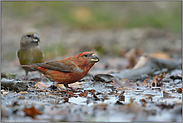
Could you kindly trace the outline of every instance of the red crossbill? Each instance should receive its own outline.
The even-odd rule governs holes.
[[[24,34],[21,39],[20,44],[20,48],[17,52],[17,54],[19,61],[21,65],[28,65],[36,63],[41,63],[45,62],[43,60],[43,53],[40,48],[38,44],[40,41],[38,34],[33,32],[29,32],[29,33]],[[22,67],[24,66],[21,67],[25,70],[26,76],[26,77],[28,76],[28,72],[33,70],[26,67]]]
[[[90,51],[86,51],[88,52],[83,52],[79,54],[72,57],[67,58],[62,60],[47,62],[43,63],[39,63],[30,65],[22,65],[23,67],[27,67],[38,71],[42,73],[51,81],[56,82],[60,84],[64,84],[65,87],[68,87],[68,84],[73,83],[81,79],[87,74],[90,69],[95,63],[99,61],[99,57],[97,55]]]

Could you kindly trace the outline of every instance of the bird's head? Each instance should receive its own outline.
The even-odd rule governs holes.
[[[81,68],[81,66],[85,67],[83,66],[91,66],[91,67],[97,62],[99,62],[99,57],[97,55],[90,51],[86,51],[88,52],[83,52],[75,56],[77,56],[76,62],[77,60],[78,66],[80,66]]]
[[[40,41],[39,35],[37,33],[33,32],[27,32],[29,33],[25,33],[22,37],[20,43],[21,50],[22,49],[28,49],[26,48],[37,46]]]

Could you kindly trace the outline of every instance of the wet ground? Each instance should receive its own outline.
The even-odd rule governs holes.
[[[68,85],[74,89],[74,90],[67,89],[59,84],[61,89],[51,90],[47,87],[53,83],[48,81],[43,77],[41,81],[39,79],[39,74],[35,72],[29,74],[29,81],[22,81],[24,73],[16,79],[11,79],[3,78],[0,83],[5,83],[11,82],[15,84],[23,82],[22,86],[15,86],[7,88],[2,84],[1,95],[1,102],[2,106],[1,110],[2,116],[2,121],[7,122],[12,122],[44,121],[48,122],[55,121],[94,121],[115,122],[146,121],[181,122],[182,118],[182,69],[176,69],[167,72],[162,76],[163,69],[156,72],[160,80],[157,84],[154,79],[156,75],[143,77],[141,80],[132,80],[118,79],[109,75],[112,73],[114,74],[122,70],[118,70],[113,66],[111,66],[106,69],[106,65],[102,62],[95,66],[81,81]],[[106,74],[100,78],[96,76],[102,73]],[[145,78],[149,78],[147,82],[145,82]]]
[[[142,54],[150,54],[155,57],[160,57],[166,59],[181,59],[181,45],[180,34],[177,34],[155,29],[142,29],[116,30],[80,31],[73,31],[65,33],[62,30],[52,29],[54,33],[53,37],[56,37],[60,41],[61,36],[62,38],[61,42],[64,41],[66,46],[71,53],[66,56],[70,56],[86,49],[93,49],[88,46],[92,46],[96,54],[98,54],[101,61],[94,65],[87,75],[81,81],[68,85],[75,90],[71,90],[67,89],[60,85],[61,90],[51,90],[47,87],[53,84],[43,77],[40,81],[40,74],[36,72],[29,73],[29,78],[27,81],[23,80],[25,73],[20,67],[19,64],[18,59],[8,60],[7,56],[11,53],[15,55],[15,51],[18,50],[21,34],[14,38],[19,42],[12,46],[13,42],[8,35],[10,33],[4,33],[9,30],[4,30],[2,55],[2,72],[5,72],[4,78],[1,78],[1,114],[3,122],[13,122],[44,121],[48,122],[55,121],[89,121],[124,122],[136,121],[173,122],[182,122],[182,72],[181,67],[170,70],[159,69],[152,75],[139,75],[139,79],[127,80],[120,78],[115,78],[114,75],[117,74],[125,69],[131,69]],[[41,47],[44,49],[44,45],[50,45],[50,40],[44,31],[40,31],[43,42]],[[117,55],[116,57],[110,48],[114,42],[118,49]],[[94,47],[100,45],[104,50],[104,54],[100,54]],[[124,55],[134,48],[138,53],[131,52],[130,55]],[[46,61],[58,60],[65,57],[59,57],[52,59],[46,59]],[[76,44],[80,44],[74,50],[73,48]],[[160,56],[155,52],[161,52]],[[10,45],[11,44],[12,48],[7,49]]]

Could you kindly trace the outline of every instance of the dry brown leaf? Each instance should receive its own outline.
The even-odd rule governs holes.
[[[160,75],[160,77],[159,81],[162,81],[165,76],[165,72],[164,70],[163,74]]]
[[[152,87],[157,86],[159,75],[156,75],[153,79],[152,86],[154,86]]]
[[[121,92],[123,93],[120,93],[118,97],[119,101],[125,101],[125,96],[124,95],[125,91]]]
[[[86,89],[83,93],[77,94],[81,97],[84,96],[82,97],[87,97],[88,95],[88,91]]]
[[[77,95],[69,91],[67,91],[67,95],[68,93],[70,96]]]
[[[17,94],[20,94],[29,93],[26,91],[22,91]]]
[[[99,98],[95,95],[97,94],[92,94],[93,96],[94,101],[95,100],[99,100]]]
[[[178,88],[175,90],[179,93],[182,93],[182,88]]]
[[[22,95],[18,96],[18,99],[24,99],[26,98]]]
[[[144,99],[139,100],[144,103],[146,103],[148,102]]]
[[[152,56],[151,57],[165,59],[171,59],[171,58],[167,53],[161,52],[156,52],[148,55]]]
[[[22,111],[24,111],[26,116],[29,116],[33,118],[37,115],[41,115],[43,113],[41,113],[36,109],[33,107],[29,108],[26,108]]]
[[[46,89],[51,85],[47,84],[46,84],[42,82],[37,82],[35,85],[36,88],[41,89]]]
[[[149,85],[149,78],[146,78],[143,82],[144,87],[145,86]]]
[[[131,82],[127,79],[123,79],[123,78],[120,80],[119,81],[116,77],[111,84],[115,87],[117,88],[122,87],[131,87],[135,85],[136,84],[129,83]]]
[[[147,62],[148,64],[151,58],[147,55],[144,55],[140,57],[136,64],[133,68],[134,69],[138,69],[143,67],[147,65]]]
[[[137,58],[136,51],[135,49],[132,49],[126,53],[125,56],[128,61],[128,65],[127,68],[131,68],[134,67],[137,62]]]
[[[127,87],[120,87],[118,88],[117,89],[117,90],[122,91],[129,90],[129,88]]]
[[[96,90],[93,89],[89,90],[89,92],[96,92],[94,91]]]
[[[150,96],[147,98],[151,100],[152,103],[152,96]]]
[[[163,83],[161,81],[163,80],[164,77],[165,77],[165,71],[162,73],[163,74],[157,75],[153,78],[153,82],[150,83],[152,84],[153,87],[159,87],[163,85]],[[160,79],[159,79],[159,76],[160,76]],[[161,83],[160,83],[161,82]]]

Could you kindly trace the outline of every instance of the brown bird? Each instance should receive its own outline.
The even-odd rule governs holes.
[[[37,33],[33,32],[29,32],[25,34],[24,34],[21,39],[20,44],[20,48],[17,52],[17,54],[19,61],[21,65],[28,65],[36,63],[43,63],[44,61],[43,59],[44,55],[39,46],[40,39]],[[24,77],[27,78],[29,70],[30,71],[35,71],[33,70],[22,66],[22,67],[25,71],[26,76]]]
[[[64,84],[65,87],[68,87],[68,84],[78,81],[84,77],[95,63],[99,61],[99,57],[97,55],[90,51],[86,51],[88,52],[83,52],[72,57],[56,61],[53,61],[44,63],[40,63],[29,65],[23,65],[21,66],[29,68],[35,70],[36,70],[44,74],[48,79],[52,81],[60,84]]]

